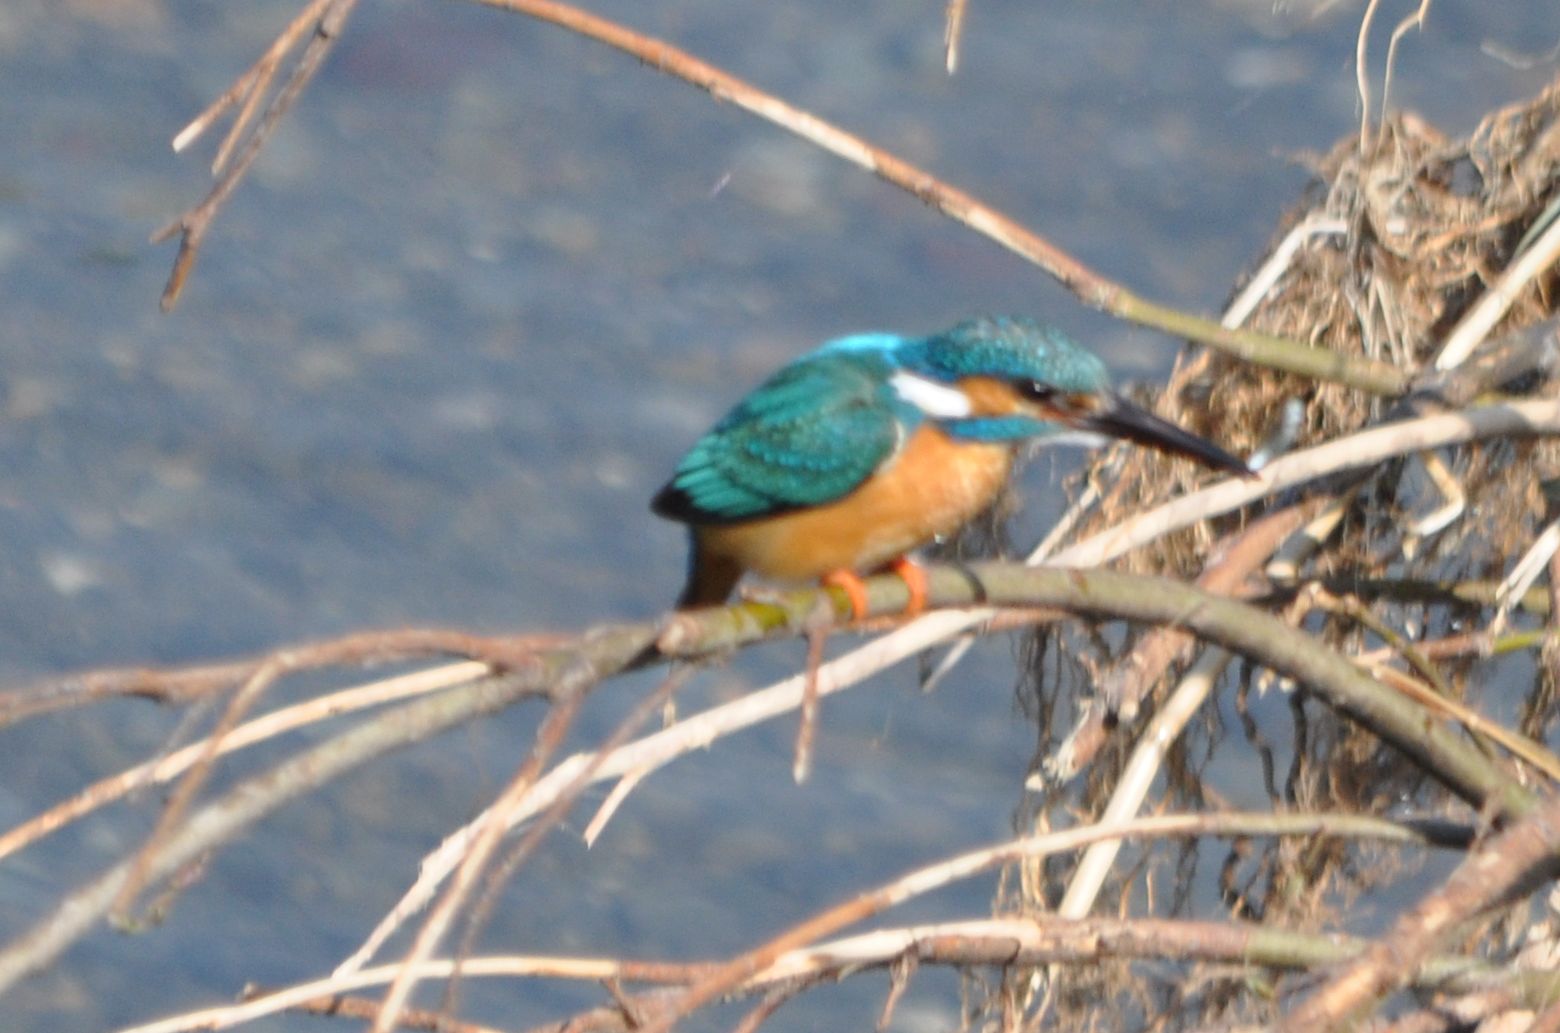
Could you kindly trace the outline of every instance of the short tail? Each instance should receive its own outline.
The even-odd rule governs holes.
[[[719,605],[725,603],[743,573],[741,567],[728,557],[712,554],[700,544],[697,532],[691,532],[687,582],[676,604],[678,610]]]

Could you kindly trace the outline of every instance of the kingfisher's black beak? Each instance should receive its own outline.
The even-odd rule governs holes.
[[[1114,393],[1090,397],[1090,406],[1072,409],[1066,422],[1076,428],[1127,440],[1162,451],[1190,458],[1208,467],[1245,477],[1257,476],[1246,463],[1215,444],[1157,416]]]

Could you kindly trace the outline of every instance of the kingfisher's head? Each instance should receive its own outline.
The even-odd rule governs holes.
[[[922,338],[904,339],[893,350],[896,369],[890,382],[900,397],[957,439],[1007,441],[1059,435],[1125,439],[1170,453],[1184,455],[1210,467],[1249,476],[1248,465],[1216,445],[1146,411],[1111,390],[1108,370],[1100,358],[1061,332],[1024,317],[982,317],[960,323],[948,331]]]

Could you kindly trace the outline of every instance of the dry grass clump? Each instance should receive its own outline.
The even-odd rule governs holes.
[[[1318,179],[1275,237],[1272,258],[1283,270],[1246,320],[1250,328],[1418,372],[1431,370],[1447,336],[1541,230],[1560,178],[1560,83],[1529,101],[1492,113],[1467,138],[1452,140],[1412,113],[1393,116],[1372,134],[1349,137],[1312,162]],[[1243,589],[1344,655],[1386,655],[1383,665],[1418,672],[1486,713],[1520,710],[1522,732],[1541,738],[1553,722],[1554,663],[1539,664],[1532,675],[1489,679],[1494,588],[1554,515],[1543,487],[1559,473],[1560,455],[1552,438],[1500,439],[1387,464],[1308,489],[1330,518],[1297,563],[1247,578]],[[1261,772],[1263,790],[1276,808],[1400,814],[1405,807],[1449,808],[1419,766],[1291,685],[1286,708],[1259,704],[1275,681],[1248,667],[1234,675],[1234,724],[1211,708],[1170,749],[1164,764],[1165,808],[1218,810],[1227,805],[1209,786],[1209,772],[1235,764]],[[1164,845],[1118,867],[1111,881],[1121,913],[1179,914],[1207,909],[1198,896],[1216,895],[1232,916],[1299,929],[1344,928],[1370,914],[1370,894],[1404,875],[1397,848],[1289,839],[1209,851],[1194,844]],[[1276,414],[1293,399],[1304,404],[1293,447],[1315,445],[1412,412],[1411,405],[1199,351],[1178,366],[1161,409],[1238,452],[1254,450],[1272,435]],[[1121,1015],[1273,1016],[1272,1002],[1250,992],[1249,975],[1207,966],[1168,980],[1118,966],[1066,971],[1051,1000],[1062,1023],[1097,1020],[1104,996]],[[1028,693],[1040,722],[1040,762],[1054,777],[1058,752],[1075,748],[1065,722],[1101,680],[1141,662],[1133,651],[1149,633],[1120,635],[1071,626],[1036,632]],[[1085,535],[1186,491],[1199,472],[1143,450],[1128,449],[1081,530]],[[1075,784],[1053,777],[1028,805],[1029,821],[1054,825],[1058,807],[1089,817],[1103,813],[1135,745],[1135,728],[1121,728]],[[1132,555],[1130,569],[1191,579],[1219,560],[1215,535],[1239,530],[1229,519],[1178,533]],[[1554,272],[1547,272],[1521,289],[1494,334],[1536,324],[1553,313]],[[1055,858],[1016,904],[1033,914],[1056,907],[1076,860]],[[1466,501],[1458,517],[1441,528],[1425,521],[1448,501],[1438,483],[1447,479]],[[1294,495],[1267,499],[1267,514],[1297,503]]]

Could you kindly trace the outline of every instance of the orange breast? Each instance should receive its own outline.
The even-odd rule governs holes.
[[[1011,445],[953,441],[931,425],[922,425],[892,462],[847,496],[827,505],[734,525],[695,527],[701,551],[710,558],[730,559],[744,569],[775,580],[807,580],[834,570],[872,570],[941,535],[951,533],[991,503],[1008,476],[1012,460]]]

